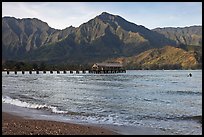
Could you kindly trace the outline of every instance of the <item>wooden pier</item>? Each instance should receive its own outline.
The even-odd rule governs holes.
[[[28,74],[86,74],[90,73],[95,74],[104,74],[119,73],[126,73],[126,70],[69,70],[65,71],[66,70],[62,71],[1,71],[4,72],[8,75],[11,74],[16,74],[14,75],[21,74],[25,74],[23,75]]]
[[[98,74],[102,74],[119,73],[126,73],[126,71],[121,64],[117,63],[95,63],[92,67],[91,69],[87,70],[26,70],[28,71],[23,70],[19,71],[15,70],[6,70],[6,74],[8,75],[13,73],[13,74],[17,75],[18,74],[47,74],[45,73],[52,74],[84,74],[89,73]]]
[[[122,64],[118,63],[95,63],[92,67],[92,71],[91,69],[90,73],[100,74],[104,73],[102,74],[111,73],[126,73],[126,71],[123,67]]]

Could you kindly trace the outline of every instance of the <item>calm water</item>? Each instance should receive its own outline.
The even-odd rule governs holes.
[[[156,129],[160,129],[168,134],[202,134],[202,124],[195,120],[191,120],[193,118],[202,116],[202,70],[159,70],[153,71],[143,70],[126,71],[128,73],[114,74],[41,74],[28,74],[27,71],[24,75],[20,72],[16,75],[12,73],[8,75],[4,72],[2,72],[2,103],[7,104],[11,104],[32,110],[42,111],[49,115],[56,115],[60,118],[83,122],[84,123],[105,124],[146,127],[150,127]],[[191,72],[193,77],[186,77]]]

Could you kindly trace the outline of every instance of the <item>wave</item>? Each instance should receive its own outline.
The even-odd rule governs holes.
[[[2,103],[6,103],[21,107],[28,108],[36,109],[40,109],[51,110],[52,113],[65,114],[69,112],[65,111],[60,110],[56,107],[44,104],[42,105],[43,104],[30,103],[23,101],[18,100],[20,99],[14,99],[8,96],[2,96]]]
[[[193,120],[198,122],[202,124],[202,115],[197,115],[199,116],[184,116],[180,117],[180,119],[185,120]]]
[[[168,94],[172,94],[185,95],[202,95],[202,92],[186,91],[178,90],[180,91],[167,91]]]
[[[2,103],[5,103],[21,107],[28,108],[37,109],[41,109],[45,110],[50,111],[53,113],[62,114],[66,114],[74,116],[87,116],[85,117],[93,116],[97,116],[102,117],[105,116],[101,114],[101,115],[93,113],[79,112],[67,111],[59,110],[57,107],[44,104],[42,105],[43,104],[30,103],[23,101],[18,100],[20,99],[14,99],[8,96],[6,96],[4,97],[3,95],[2,99]]]
[[[162,100],[154,98],[153,99],[147,98],[146,98],[142,99],[142,100],[150,102],[160,102],[167,103],[171,103],[171,101],[167,100]]]
[[[153,119],[160,120],[166,120],[164,121],[169,120],[174,120],[176,121],[181,120],[185,120],[189,121],[187,120],[194,121],[195,121],[202,124],[202,115],[192,116],[185,116],[187,115],[179,116],[172,116],[174,115],[170,116],[172,115],[161,116],[147,115],[138,115],[138,116],[137,118],[141,120]]]

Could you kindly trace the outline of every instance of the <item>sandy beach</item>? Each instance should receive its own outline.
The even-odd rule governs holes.
[[[26,117],[15,116],[15,115],[9,113],[3,112],[2,113],[2,134],[5,135],[117,135],[117,133],[98,127],[82,125],[69,123],[58,122],[54,121],[40,120],[26,119]]]

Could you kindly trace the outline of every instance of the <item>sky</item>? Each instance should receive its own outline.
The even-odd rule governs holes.
[[[50,27],[57,29],[64,29],[67,27],[72,26],[77,27],[95,17],[103,12],[107,12],[114,15],[118,15],[130,22],[134,23],[138,25],[142,25],[149,29],[153,29],[159,27],[183,27],[195,25],[202,25],[202,2],[2,2],[2,17],[6,16],[10,16],[22,19],[23,18],[37,18],[45,22],[47,22]]]

